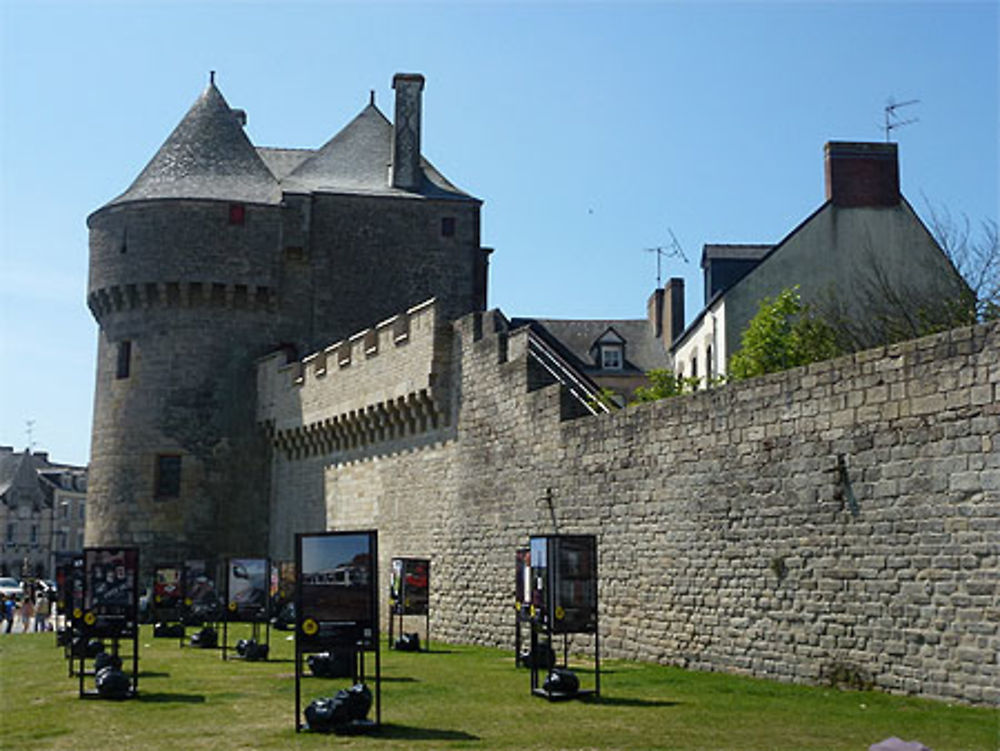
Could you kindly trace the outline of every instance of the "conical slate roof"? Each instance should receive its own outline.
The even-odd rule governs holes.
[[[393,125],[374,104],[370,104],[346,126],[310,157],[302,162],[281,181],[282,189],[292,192],[331,192],[391,194],[406,195],[412,192],[393,188],[389,179]],[[426,160],[421,159],[424,179],[417,193],[422,196],[466,200],[477,200],[460,190],[446,179]]]
[[[211,82],[127,191],[112,201],[109,205],[131,201],[162,198],[197,198],[259,203],[278,203],[281,192],[277,181],[251,144],[236,116],[214,84]]]

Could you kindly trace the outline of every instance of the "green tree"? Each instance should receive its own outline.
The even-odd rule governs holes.
[[[633,393],[631,404],[655,401],[660,399],[673,397],[692,392],[697,389],[700,379],[693,377],[683,377],[668,369],[654,369],[647,372],[646,375],[650,382],[649,386],[637,387]]]
[[[760,302],[758,310],[742,334],[741,347],[730,359],[728,371],[729,379],[740,380],[786,369],[834,357],[842,353],[833,327],[811,314],[802,303],[797,287],[783,289],[775,298],[765,298]]]

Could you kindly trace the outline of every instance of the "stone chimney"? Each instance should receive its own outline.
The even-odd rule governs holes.
[[[663,319],[663,327],[665,342],[668,348],[678,339],[683,332],[685,327],[684,315],[685,317],[684,282],[683,278],[670,278],[664,288]]]
[[[391,158],[390,179],[392,187],[413,191],[421,187],[422,171],[420,167],[422,92],[425,78],[421,75],[397,73],[393,79],[393,87],[395,91],[395,111]]]
[[[898,205],[900,201],[897,144],[873,142],[828,142],[825,146],[825,164],[826,198],[836,206],[845,207],[886,207]]]

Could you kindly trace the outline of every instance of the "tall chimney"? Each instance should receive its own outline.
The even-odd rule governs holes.
[[[397,73],[393,79],[393,87],[395,91],[395,112],[392,145],[391,183],[392,187],[408,190],[417,190],[421,184],[422,172],[420,168],[421,140],[421,109],[424,80],[423,75]]]
[[[847,207],[885,207],[898,205],[900,200],[897,144],[872,142],[828,142],[825,147],[826,198],[836,206]]]
[[[658,339],[663,336],[663,332],[664,290],[658,287],[648,299],[647,304],[647,318],[653,329],[654,337]],[[669,342],[664,341],[664,348],[669,348]]]
[[[684,287],[684,280],[680,278],[670,278],[664,289],[665,297],[664,306],[664,335],[669,338],[666,343],[668,347],[676,341],[684,331],[685,325],[684,318],[685,314]]]

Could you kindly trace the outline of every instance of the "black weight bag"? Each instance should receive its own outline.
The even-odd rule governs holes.
[[[372,706],[372,693],[365,684],[356,684],[350,688],[338,691],[334,697],[316,699],[305,709],[305,716],[309,729],[318,732],[338,732],[348,730],[353,723],[360,723],[365,720]]]
[[[311,655],[307,658],[307,665],[314,676],[324,678],[348,678],[353,677],[355,658],[355,653],[341,650],[332,652],[324,652]]]
[[[94,667],[95,673],[99,673],[104,669],[109,667],[114,669],[120,671],[122,667],[122,659],[117,655],[102,651],[94,657]]]
[[[131,682],[127,675],[114,667],[108,666],[98,671],[95,677],[96,687],[100,698],[119,700],[128,698],[131,688]]]
[[[420,641],[419,634],[414,632],[415,633],[405,633],[396,641],[394,646],[397,651],[415,652],[420,651]]]
[[[182,638],[186,635],[183,624],[179,623],[168,624],[163,622],[159,622],[154,625],[153,634],[154,638]]]
[[[554,668],[549,673],[543,684],[543,690],[551,694],[562,695],[567,696],[576,694],[579,690],[579,680],[575,673],[565,668]]]
[[[209,627],[205,627],[191,636],[190,643],[192,647],[207,648],[213,648],[217,646],[218,642],[218,635],[214,628]]]

